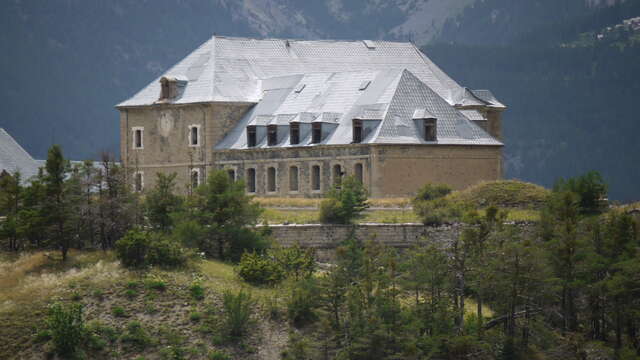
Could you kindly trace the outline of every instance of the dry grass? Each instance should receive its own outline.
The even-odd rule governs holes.
[[[513,180],[500,180],[496,181],[482,182],[478,184],[461,191],[456,191],[448,195],[447,199],[456,202],[464,202],[469,203],[479,208],[486,207],[492,205],[500,207],[510,208],[538,209],[542,206],[550,191],[539,185]]]
[[[320,203],[324,199],[320,198],[275,198],[271,197],[267,198],[261,197],[257,197],[253,199],[262,206],[268,208],[318,208]],[[407,208],[411,206],[411,198],[373,198],[369,200],[370,206],[374,208]]]

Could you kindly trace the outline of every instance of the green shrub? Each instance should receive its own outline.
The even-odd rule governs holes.
[[[190,287],[189,290],[192,297],[196,300],[203,300],[205,296],[205,290],[201,284],[197,283],[193,283]]]
[[[127,316],[125,311],[122,307],[118,306],[114,306],[113,308],[112,306],[112,312],[113,316],[118,317],[125,317]]]
[[[211,360],[231,360],[232,358],[230,356],[223,352],[221,351],[215,350],[211,352],[208,357]]]
[[[281,281],[284,277],[284,271],[278,263],[262,255],[255,252],[245,252],[241,257],[240,261],[236,267],[236,271],[241,278],[248,283],[259,285],[270,285]]]
[[[351,224],[357,219],[363,216],[363,212],[368,208],[367,198],[367,194],[363,184],[354,177],[351,176],[344,179],[341,183],[329,191],[326,199],[320,203],[320,210],[319,219],[321,223],[342,224]]]
[[[268,257],[274,259],[278,264],[287,278],[292,278],[296,280],[310,277],[314,273],[316,264],[314,254],[314,250],[311,248],[302,248],[297,241],[294,246],[288,247],[280,247],[268,250]]]
[[[436,200],[422,201],[418,201],[414,203],[414,211],[425,225],[441,225],[441,224],[454,222],[460,220],[468,209],[464,204],[451,202],[444,198],[434,199]]]
[[[313,278],[307,278],[293,283],[290,288],[290,294],[287,303],[287,315],[289,320],[296,326],[302,326],[317,320],[316,308],[318,307],[319,289],[315,279]]]
[[[607,186],[599,172],[592,171],[583,175],[565,180],[563,179],[559,179],[554,186],[554,192],[559,192],[568,191],[577,195],[579,199],[580,210],[584,213],[595,213],[600,211],[604,208],[606,204],[604,200],[607,196]]]
[[[130,345],[139,350],[143,350],[149,345],[151,344],[151,339],[146,331],[138,321],[131,321],[127,326],[126,331],[122,334],[121,339],[122,342]]]
[[[134,289],[127,289],[125,292],[125,296],[130,300],[132,300],[134,298],[138,295],[138,292]]]
[[[84,338],[85,330],[82,314],[82,305],[78,304],[74,304],[64,305],[60,303],[54,303],[49,310],[49,316],[46,322],[47,326],[52,338],[55,350],[58,354],[65,356],[74,354]]]
[[[100,300],[102,300],[104,296],[104,292],[100,289],[95,289],[93,292],[93,296]]]
[[[188,254],[177,242],[173,241],[168,237],[160,234],[151,234],[135,229],[130,231],[116,242],[116,254],[118,258],[126,267],[139,268],[149,265],[153,265],[170,268],[182,266],[188,261]]]
[[[146,282],[146,286],[151,289],[159,291],[165,291],[166,289],[166,284],[163,280],[155,279],[151,279]]]
[[[202,318],[203,317],[202,313],[195,311],[190,314],[190,320],[193,322],[199,322]]]
[[[45,329],[37,332],[35,336],[35,342],[38,343],[43,343],[49,341],[52,337],[51,331],[47,329]]]
[[[161,359],[172,360],[181,360],[186,359],[186,356],[187,352],[183,347],[174,345],[169,345],[164,348],[160,351]]]
[[[253,301],[250,294],[241,290],[236,294],[226,290],[223,295],[223,315],[222,322],[223,328],[228,336],[233,339],[241,338],[245,335],[247,330],[251,325],[251,318]]]
[[[444,184],[426,184],[421,188],[419,189],[413,201],[414,203],[422,201],[428,201],[438,199],[444,197],[449,194],[453,190],[448,185]]]

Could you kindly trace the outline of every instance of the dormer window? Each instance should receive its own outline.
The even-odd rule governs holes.
[[[290,126],[290,144],[293,145],[299,144],[300,140],[300,127],[299,123],[291,123]]]
[[[273,146],[277,145],[278,141],[277,130],[277,125],[268,125],[267,128],[267,138],[268,146]]]
[[[436,141],[437,139],[437,119],[433,118],[428,118],[430,119],[424,119],[424,137],[425,141]]]
[[[170,87],[168,79],[163,77],[160,81],[161,85],[161,91],[160,100],[170,99]]]
[[[250,147],[255,147],[257,142],[256,127],[254,126],[247,126],[247,146]]]
[[[163,76],[160,80],[161,87],[161,91],[159,101],[164,101],[173,99],[177,97],[179,92],[178,89],[179,86],[182,87],[186,86],[187,80],[179,77],[173,77]]]
[[[312,126],[312,143],[316,144],[321,142],[322,140],[322,127],[321,123],[317,122],[319,123],[313,123]]]
[[[362,141],[363,136],[363,131],[362,120],[358,119],[354,119],[353,122],[353,143],[361,143]]]

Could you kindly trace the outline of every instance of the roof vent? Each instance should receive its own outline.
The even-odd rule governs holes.
[[[363,40],[364,45],[369,49],[375,49],[376,47],[375,43],[373,41],[369,40]]]
[[[294,90],[295,93],[301,93],[306,86],[307,85],[303,83],[299,83],[301,84],[298,84]]]
[[[360,85],[359,90],[362,91],[364,90],[370,85],[371,81],[369,80],[365,81],[363,81]]]

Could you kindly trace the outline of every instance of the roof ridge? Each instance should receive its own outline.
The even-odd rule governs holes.
[[[414,45],[409,41],[393,41],[381,39],[369,40],[371,39],[315,39],[293,38],[287,38],[267,37],[263,38],[253,37],[231,36],[222,35],[214,34],[210,39],[218,38],[222,39],[237,40],[245,40],[268,41],[282,41],[305,42],[333,42],[356,43],[365,41],[365,40],[383,43]]]

